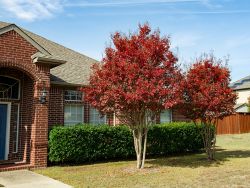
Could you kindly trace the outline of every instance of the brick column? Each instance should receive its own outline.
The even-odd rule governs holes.
[[[31,133],[31,146],[30,161],[31,165],[32,165],[36,167],[46,167],[47,165],[47,158],[48,138],[48,114],[49,94],[49,86],[50,84],[48,80],[47,83],[43,82],[36,82],[34,88],[34,100],[33,104],[34,116]],[[42,104],[41,103],[39,99],[41,95],[44,88],[45,88],[47,92],[46,103]]]

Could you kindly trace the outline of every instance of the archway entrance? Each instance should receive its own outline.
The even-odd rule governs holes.
[[[12,163],[21,162],[25,163],[29,163],[30,157],[30,144],[32,120],[33,107],[34,83],[33,79],[25,73],[19,70],[12,68],[0,68],[0,164]]]

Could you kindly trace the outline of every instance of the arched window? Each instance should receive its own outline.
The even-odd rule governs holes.
[[[0,76],[0,99],[19,99],[19,95],[20,85],[19,80],[12,78],[4,76]]]

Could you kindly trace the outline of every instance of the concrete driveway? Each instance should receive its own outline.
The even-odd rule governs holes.
[[[0,172],[0,185],[3,185],[4,187],[11,188],[72,188],[72,187],[63,183],[45,176],[26,170],[17,170],[19,171]]]

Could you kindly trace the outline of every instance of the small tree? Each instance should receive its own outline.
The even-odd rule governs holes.
[[[133,133],[134,143],[137,159],[137,168],[144,168],[144,164],[146,152],[147,136],[149,126],[155,123],[155,118],[163,109],[170,108],[178,102],[180,98],[180,83],[182,76],[176,64],[177,59],[170,50],[170,45],[169,38],[165,37],[160,37],[160,31],[151,32],[151,28],[146,24],[140,27],[138,32],[127,36],[118,32],[112,35],[113,47],[107,47],[105,53],[103,60],[103,64],[97,64],[94,66],[93,73],[90,79],[90,86],[84,89],[86,100],[94,107],[105,114],[114,113],[122,123],[130,127]]]
[[[229,86],[230,80],[230,72],[226,66],[227,65],[223,65],[223,60],[218,60],[212,56],[205,56],[198,60],[191,66],[187,72],[185,80],[184,95],[184,106],[182,110],[187,117],[191,119],[195,122],[201,122],[202,126],[201,134],[203,139],[205,149],[209,160],[213,160],[214,158],[216,138],[216,131],[212,128],[215,124],[217,120],[229,115],[234,112],[234,107],[236,99],[236,95],[233,91]]]

